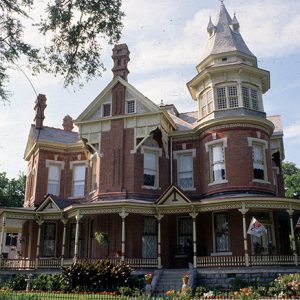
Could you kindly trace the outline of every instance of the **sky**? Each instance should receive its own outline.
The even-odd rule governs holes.
[[[147,97],[159,105],[162,98],[165,104],[174,104],[180,112],[194,111],[197,105],[191,98],[185,84],[196,75],[195,66],[201,61],[204,48],[208,39],[207,24],[211,15],[213,23],[219,14],[220,0],[123,0],[123,9],[126,15],[123,20],[124,27],[120,43],[126,43],[131,53],[128,67],[130,71],[128,81]],[[235,11],[240,24],[240,31],[250,50],[256,55],[259,67],[271,71],[271,89],[263,96],[264,106],[267,115],[281,115],[284,130],[285,160],[293,162],[300,168],[300,98],[300,0],[225,0],[224,4],[232,17]],[[28,80],[18,69],[10,72],[11,80],[8,87],[12,93],[10,104],[0,104],[0,172],[6,172],[8,177],[17,177],[20,171],[26,174],[27,164],[23,158],[30,127],[34,117],[34,104],[36,96]],[[41,73],[38,77],[32,77],[29,70],[24,70],[38,93],[46,94],[47,100],[44,125],[54,127],[62,128],[62,121],[65,115],[69,114],[75,119],[112,79],[112,61],[111,57],[112,45],[103,44],[102,58],[107,70],[102,76],[89,82],[82,88],[75,87],[63,88],[63,78]],[[42,39],[28,26],[25,34],[28,38],[44,43]]]

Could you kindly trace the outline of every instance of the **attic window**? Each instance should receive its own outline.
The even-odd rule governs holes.
[[[223,57],[222,60],[222,62],[226,62],[227,61],[227,57]]]
[[[127,105],[127,109],[126,110],[128,114],[135,113],[135,100],[130,100],[126,102]]]
[[[111,115],[111,104],[109,103],[105,103],[107,104],[103,104],[103,117],[106,117]]]

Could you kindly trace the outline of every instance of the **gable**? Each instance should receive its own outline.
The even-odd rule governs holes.
[[[140,114],[142,113],[159,111],[159,107],[156,105],[130,84],[119,76],[116,76],[102,91],[88,106],[78,117],[75,121],[78,125],[80,122],[100,120],[102,117],[102,105],[105,103],[112,103],[112,90],[115,85],[119,83],[124,86],[125,86],[126,90],[125,96],[125,100],[136,100],[136,113]]]
[[[177,187],[173,185],[172,185],[165,191],[157,201],[157,205],[177,205],[190,204],[191,202],[191,200]]]
[[[39,212],[59,212],[60,210],[60,209],[52,198],[51,195],[50,195],[45,198],[45,199],[40,205],[37,209],[36,211]]]

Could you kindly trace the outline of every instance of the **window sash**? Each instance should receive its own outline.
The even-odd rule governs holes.
[[[264,146],[262,145],[257,144],[253,144],[252,147],[253,168],[254,175],[254,179],[266,180],[265,179],[265,153]]]
[[[84,196],[85,180],[85,175],[86,169],[85,164],[76,164],[74,165],[73,166],[73,191],[72,195],[75,197],[77,197]]]
[[[146,186],[150,186],[154,187],[157,186],[158,163],[158,153],[145,151],[144,154],[144,185]]]
[[[43,256],[49,257],[53,257],[55,254],[56,235],[56,224],[54,223],[45,223],[44,225],[43,244]]]
[[[109,103],[105,103],[107,104],[103,104],[103,117],[110,116],[111,114],[111,104]]]
[[[217,213],[215,214],[214,215],[214,224],[215,244],[215,251],[218,252],[226,252],[230,251],[229,244],[229,237],[228,218],[228,214],[226,213]]]
[[[61,166],[58,164],[50,164],[48,170],[48,178],[47,189],[47,193],[59,196],[60,180]]]
[[[224,150],[223,144],[218,144],[213,146],[212,146],[210,150],[211,156],[211,166],[212,182],[224,180],[226,177],[225,167]]]
[[[181,188],[185,189],[193,187],[193,160],[191,152],[190,154],[179,155],[178,158],[178,183]]]
[[[135,100],[130,100],[128,101],[127,102],[127,112],[128,114],[133,113],[135,113]]]
[[[226,91],[225,87],[218,87],[217,90],[217,97],[218,109],[226,109],[227,107]]]

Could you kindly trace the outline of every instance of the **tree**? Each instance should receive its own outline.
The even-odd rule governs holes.
[[[294,163],[290,162],[283,162],[282,166],[283,170],[283,175],[285,186],[285,196],[289,198],[291,198],[300,199],[300,170]]]
[[[1,174],[0,172],[0,206],[11,207],[21,207],[23,204],[25,188],[26,181],[26,177],[24,174],[20,173],[17,179],[10,179],[6,177],[6,173],[2,172]]]
[[[60,75],[64,77],[64,87],[72,84],[78,79],[82,85],[82,77],[88,80],[96,76],[101,76],[104,69],[104,65],[101,61],[101,45],[106,39],[109,44],[116,43],[119,39],[121,35],[122,25],[121,21],[124,14],[121,10],[121,0],[49,0],[45,10],[45,16],[40,20],[35,22],[40,34],[51,38],[48,45],[40,48],[32,46],[30,42],[24,41],[24,32],[25,28],[24,21],[30,19],[29,13],[34,7],[34,0],[0,0],[0,99],[6,101],[10,97],[10,93],[5,86],[9,81],[8,71],[10,67],[18,66],[18,62],[25,59],[26,65],[31,67],[32,74],[35,75],[43,70],[51,73],[55,75]],[[41,5],[37,1],[35,5]]]

